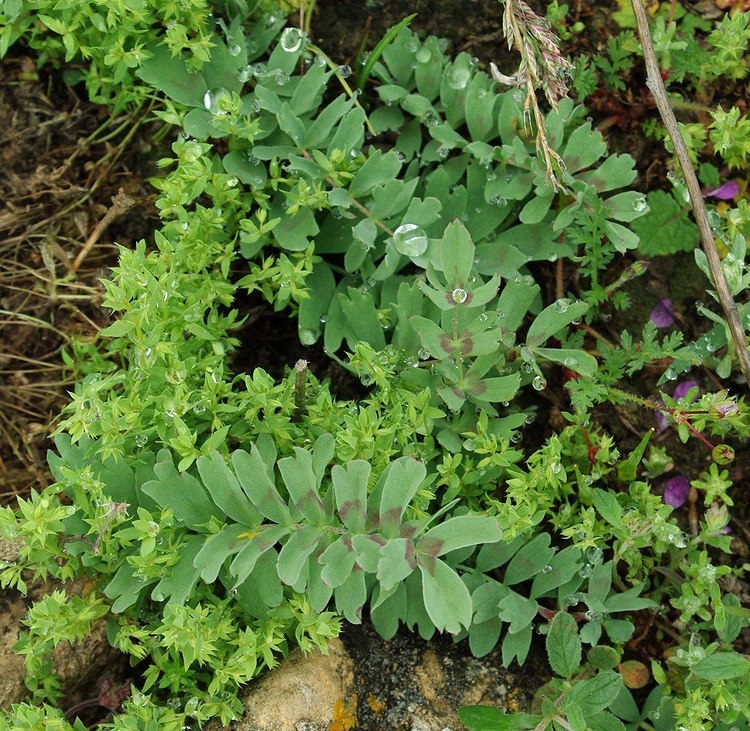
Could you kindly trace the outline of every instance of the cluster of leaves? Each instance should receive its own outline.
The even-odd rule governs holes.
[[[593,322],[603,306],[626,307],[622,284],[645,271],[637,262],[610,281],[615,258],[640,245],[629,225],[647,212],[647,199],[628,188],[636,175],[628,155],[608,155],[604,141],[568,99],[545,117],[546,137],[565,163],[562,194],[548,187],[518,91],[501,93],[467,54],[448,58],[444,42],[393,30],[356,75],[360,90],[350,89],[351,68],[336,65],[277,14],[222,20],[216,33],[196,14],[185,36],[208,54],[165,41],[149,21],[142,35],[127,25],[122,47],[140,50],[128,73],[110,77],[94,62],[85,73],[93,96],[121,103],[157,90],[165,96],[156,114],[180,134],[159,166],[170,171],[154,182],[163,223],[152,244],[121,251],[103,303],[120,317],[71,363],[81,376],[49,459],[57,483],[0,514],[3,535],[21,541],[19,559],[0,567],[1,584],[25,590],[29,577],[91,578],[92,590],[69,601],[55,592],[33,606],[21,644],[35,701],[56,700],[58,690],[49,659],[54,645],[83,636],[99,618],[107,618],[111,642],[136,662],[150,658],[144,681],[111,725],[116,729],[171,728],[217,716],[225,722],[242,711],[236,690],[294,646],[323,649],[343,618],[358,623],[365,607],[381,635],[391,637],[402,624],[426,637],[447,631],[482,656],[501,643],[504,664],[526,660],[535,627],[548,630],[550,665],[562,677],[543,691],[539,714],[520,717],[508,728],[581,727],[582,717],[604,728],[675,718],[691,730],[746,699],[743,659],[730,648],[748,618],[714,579],[728,571],[711,563],[708,549],[728,550],[726,509],[711,506],[696,537],[688,540],[649,483],[637,479],[650,435],[626,458],[588,416],[595,405],[624,400],[619,384],[658,358],[678,358],[674,367],[704,360],[673,335],[660,342],[653,326],[589,353],[580,321]],[[242,292],[260,292],[274,309],[295,317],[302,343],[318,341],[371,391],[359,404],[340,400],[303,368],[277,383],[263,371],[235,375],[229,362],[244,320],[232,306]],[[716,638],[698,650],[687,644],[651,674],[661,684],[641,712],[622,688],[624,646],[635,630],[630,614],[667,603],[699,634]],[[35,24],[36,5],[20,1],[2,6],[19,24],[7,44],[20,34],[55,57],[103,48],[109,32],[99,22],[77,32],[89,5],[66,7]],[[517,448],[534,410],[522,405],[565,367],[570,375],[571,424],[530,454]],[[578,294],[545,300],[529,265],[562,259],[576,261]],[[727,435],[749,432],[741,403],[730,418],[706,402],[695,404],[694,424]],[[40,718],[69,730],[57,711],[20,705],[0,727],[32,727]],[[725,501],[727,487],[720,474],[704,476],[706,494]],[[744,239],[739,231],[731,256],[744,263]],[[361,93],[369,77],[377,82],[377,99]],[[747,274],[739,267],[734,288],[744,288]],[[592,645],[582,667],[582,644]]]

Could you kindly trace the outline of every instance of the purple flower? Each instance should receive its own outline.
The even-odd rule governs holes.
[[[673,400],[677,401],[685,397],[691,389],[695,387],[699,387],[699,383],[693,380],[689,380],[680,383],[676,386],[673,396]],[[697,398],[697,394],[691,401],[692,404]]]
[[[690,390],[695,387],[699,387],[699,382],[692,380],[687,380],[678,384],[673,393],[673,399],[677,401],[685,397]],[[661,433],[668,427],[667,415],[662,411],[657,410],[655,413],[655,418],[657,425],[657,433]],[[696,395],[691,401],[691,403],[698,399],[697,393]]]
[[[664,489],[663,498],[664,502],[674,508],[679,508],[685,503],[690,489],[690,483],[686,477],[680,475],[674,477],[667,481]]]
[[[662,299],[658,305],[654,308],[650,314],[650,321],[658,328],[665,328],[675,324],[674,315],[671,300],[667,299]]]
[[[704,197],[714,197],[723,200],[732,200],[739,192],[739,185],[737,181],[732,180],[724,183],[717,188],[703,193]]]

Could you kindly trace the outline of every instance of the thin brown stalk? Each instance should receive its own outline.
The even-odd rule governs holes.
[[[653,47],[647,16],[641,0],[631,0],[643,51],[647,74],[647,85],[655,101],[659,112],[673,145],[676,155],[681,167],[686,186],[689,192],[704,251],[706,255],[719,299],[737,351],[740,368],[748,384],[750,384],[750,353],[747,347],[745,334],[736,305],[729,290],[723,271],[720,258],[714,241],[700,187],[674,113],[669,103]]]
[[[129,210],[135,204],[135,200],[126,194],[121,187],[112,199],[112,206],[107,212],[94,229],[86,241],[83,247],[74,261],[71,268],[73,272],[77,272],[81,265],[88,255],[102,234],[113,220]]]

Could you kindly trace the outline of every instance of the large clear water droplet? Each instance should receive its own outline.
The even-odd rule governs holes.
[[[425,64],[430,62],[432,55],[430,49],[425,46],[421,46],[418,50],[415,55],[415,60],[419,63]]]
[[[456,304],[461,304],[465,302],[468,297],[468,293],[462,288],[456,288],[451,292],[451,297]]]
[[[409,257],[416,257],[424,254],[428,246],[428,239],[424,230],[419,225],[407,223],[401,225],[395,230],[392,238],[394,246],[399,253]]]
[[[229,46],[228,51],[231,56],[237,56],[241,53],[242,49],[240,45],[238,44],[231,44],[233,45]]]
[[[226,89],[222,87],[218,87],[207,90],[203,99],[204,107],[210,112],[215,115],[222,113],[221,105],[221,101],[225,99],[229,100],[231,96],[230,92]]]
[[[559,298],[554,304],[555,309],[560,313],[565,313],[570,305],[570,300],[566,298]]]
[[[312,330],[306,329],[301,329],[299,332],[299,338],[302,345],[309,346],[313,345],[318,339],[318,334]]]
[[[532,381],[532,386],[535,390],[540,391],[545,389],[547,385],[546,380],[542,377],[537,374]]]
[[[305,33],[298,28],[292,27],[288,27],[283,32],[280,38],[280,44],[282,49],[286,52],[293,53],[299,50],[304,40]]]
[[[449,70],[447,76],[447,82],[450,87],[454,89],[459,90],[466,88],[470,79],[471,75],[470,69],[464,66],[455,66]]]
[[[645,197],[639,197],[633,201],[633,207],[634,211],[639,212],[645,212],[648,207],[647,201]]]

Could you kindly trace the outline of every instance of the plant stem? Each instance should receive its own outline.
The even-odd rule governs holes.
[[[642,0],[631,0],[643,51],[647,74],[646,84],[653,96],[681,166],[684,179],[692,201],[694,215],[698,226],[704,251],[706,255],[714,282],[737,352],[740,368],[748,384],[750,384],[750,354],[737,308],[725,280],[720,258],[714,242],[698,180],[692,165],[674,113],[670,106],[653,47],[646,14]]]

